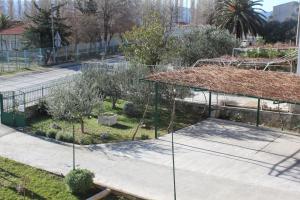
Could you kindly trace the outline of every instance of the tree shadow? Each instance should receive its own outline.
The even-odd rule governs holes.
[[[270,171],[269,174],[269,175],[285,179],[296,182],[300,183],[300,161],[299,156],[297,159],[297,154],[300,154],[300,149],[283,159],[274,165],[273,166]],[[287,167],[282,167],[282,165],[284,165]]]
[[[118,123],[110,127],[118,129],[127,130],[132,128],[133,127],[129,126],[122,124]]]
[[[268,129],[263,128],[259,128],[249,125],[241,123],[215,119],[210,119],[201,122],[197,124],[184,128],[176,132],[178,134],[195,138],[207,138],[216,137],[228,139],[251,141],[272,142],[276,138],[278,138],[281,134],[280,132],[276,132]]]
[[[8,189],[19,195],[24,197],[25,200],[25,198],[30,199],[44,200],[48,199],[34,192],[33,191],[26,188],[25,187],[23,192],[19,192],[17,189],[17,187],[9,186],[7,187],[6,188]]]
[[[160,144],[158,144],[153,140],[150,140],[146,141],[132,141],[116,143],[112,143],[97,145],[90,145],[86,147],[88,150],[93,152],[95,151],[99,151],[107,155],[112,153],[113,152],[118,154],[121,153],[124,155],[127,155],[134,158],[141,158],[145,152],[146,151],[156,152],[157,153],[167,155],[171,155],[171,151],[170,146],[164,146]]]

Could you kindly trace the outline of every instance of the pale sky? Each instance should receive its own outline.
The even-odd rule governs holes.
[[[291,0],[264,0],[263,4],[264,4],[263,8],[265,11],[269,11],[268,12],[273,10],[273,6],[279,5],[280,4],[290,2],[294,0]],[[295,0],[295,1],[299,1],[297,0]]]

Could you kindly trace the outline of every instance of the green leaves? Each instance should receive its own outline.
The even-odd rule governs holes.
[[[126,43],[121,47],[126,57],[134,61],[148,65],[155,65],[159,63],[165,50],[165,30],[160,19],[158,14],[153,13],[147,17],[144,23],[141,27],[135,27],[130,31],[125,33],[123,36],[125,39]]]

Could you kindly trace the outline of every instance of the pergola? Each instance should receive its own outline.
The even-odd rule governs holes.
[[[260,103],[262,99],[300,105],[300,76],[290,73],[254,70],[248,70],[226,67],[222,67],[211,65],[206,65],[206,66],[191,68],[187,68],[180,70],[171,71],[158,73],[147,76],[143,80],[154,83],[155,85],[155,137],[158,138],[158,117],[159,119],[158,108],[159,85],[164,84],[176,86],[181,86],[209,92],[209,117],[211,117],[212,105],[212,93],[221,93],[231,95],[250,97],[258,99],[257,108],[256,126],[259,126],[260,122]]]

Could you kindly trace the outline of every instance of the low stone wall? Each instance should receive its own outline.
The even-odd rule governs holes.
[[[285,130],[292,131],[300,134],[300,114],[285,113],[281,113],[272,111],[266,111],[262,110],[260,113],[260,125],[269,127],[278,128]],[[229,120],[241,122],[256,125],[256,119],[257,113],[256,109],[252,109],[235,107],[212,106],[212,117]],[[199,115],[199,119],[208,117],[208,106],[203,104],[199,104],[191,102],[183,102],[179,101],[177,104],[177,110],[181,112],[187,113],[191,113],[194,115]]]

